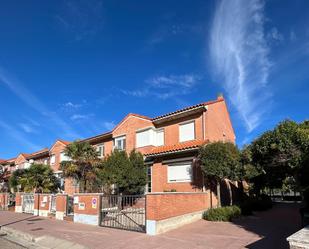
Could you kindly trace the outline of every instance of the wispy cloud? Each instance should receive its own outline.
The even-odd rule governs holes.
[[[22,132],[19,131],[10,125],[6,123],[5,122],[0,120],[0,125],[1,129],[5,130],[7,134],[8,134],[16,140],[14,141],[16,141],[22,145],[26,146],[31,150],[37,150],[41,149],[41,147],[31,142],[31,140],[30,140],[24,136]]]
[[[34,127],[29,124],[25,123],[19,123],[18,125],[21,127],[24,132],[29,133],[38,133],[38,130],[34,128]]]
[[[71,116],[70,119],[74,121],[81,120],[87,120],[95,115],[91,114],[75,114]]]
[[[102,28],[103,24],[103,6],[102,1],[94,0],[80,0],[76,1],[66,0],[63,3],[62,9],[54,16],[56,23],[66,32],[72,35],[75,41],[80,41],[86,38],[92,37],[96,35]]]
[[[59,127],[63,131],[66,136],[73,138],[80,137],[69,125],[54,112],[49,111],[43,102],[42,102],[33,94],[15,77],[7,72],[7,71],[0,67],[0,83],[4,84],[8,88],[18,97],[24,102],[40,114],[45,117]]]
[[[276,41],[281,42],[284,40],[284,37],[282,33],[280,33],[276,27],[274,27],[268,32],[267,37],[268,39]]]
[[[173,97],[185,95],[191,93],[194,88],[199,82],[203,78],[199,75],[195,74],[185,74],[183,75],[161,75],[149,78],[150,79],[145,80],[145,84],[144,88],[132,90],[122,90],[123,94],[132,96],[137,97],[144,97],[153,96],[164,100]]]
[[[106,130],[111,131],[115,126],[116,125],[114,121],[104,121],[103,124],[103,126]]]
[[[238,111],[246,127],[249,132],[256,128],[262,121],[263,115],[270,105],[270,101],[266,102],[269,98],[271,94],[267,88],[268,79],[270,71],[269,48],[265,37],[264,24],[265,19],[264,14],[264,3],[260,0],[223,0],[218,3],[215,13],[211,29],[209,45],[210,51],[210,59],[214,68],[216,80],[221,80],[230,100]]]

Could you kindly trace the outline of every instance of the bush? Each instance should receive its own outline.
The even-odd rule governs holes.
[[[236,218],[240,216],[241,214],[241,209],[237,206],[228,206],[226,207],[216,208],[208,210],[203,213],[203,219],[210,221],[230,221],[234,218]]]
[[[270,197],[266,195],[262,195],[259,197],[250,197],[243,201],[239,206],[240,206],[242,215],[251,215],[252,213],[252,211],[264,211],[269,209],[272,208],[272,202]]]

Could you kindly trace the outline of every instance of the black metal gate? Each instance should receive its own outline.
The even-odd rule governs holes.
[[[145,195],[110,195],[106,196],[101,196],[101,226],[142,232],[146,232],[145,216],[146,210],[146,199]]]

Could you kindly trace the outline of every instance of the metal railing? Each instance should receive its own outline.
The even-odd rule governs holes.
[[[22,200],[22,212],[27,213],[33,214],[34,212],[34,194],[24,194],[21,196]]]
[[[74,197],[72,196],[68,196],[67,201],[67,207],[66,211],[67,209],[67,214],[65,215],[69,216],[73,216],[74,214]]]
[[[145,195],[110,195],[106,196],[101,196],[101,226],[129,230],[141,232],[145,232],[146,228],[145,219],[146,199]]]
[[[50,213],[52,214],[56,214],[56,195],[51,195],[50,198]]]

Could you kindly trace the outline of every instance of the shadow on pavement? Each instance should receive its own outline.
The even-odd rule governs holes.
[[[242,228],[258,235],[262,238],[261,239],[252,243],[247,245],[246,248],[255,249],[265,248],[269,249],[273,248],[278,249],[288,249],[289,245],[286,239],[290,235],[301,229],[301,220],[299,212],[299,204],[295,203],[275,203],[272,209],[262,212],[257,212],[252,216],[243,217],[239,219],[233,221],[233,223]]]

